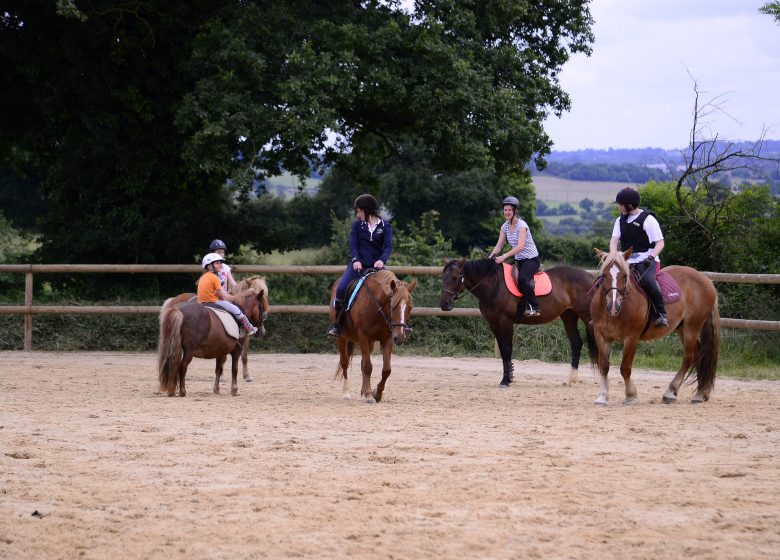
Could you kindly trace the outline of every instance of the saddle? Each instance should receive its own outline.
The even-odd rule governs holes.
[[[505,283],[508,290],[514,295],[521,298],[523,295],[519,290],[517,286],[516,269],[513,264],[502,263]],[[551,281],[546,272],[538,271],[533,278],[535,295],[542,296],[550,294],[552,290],[552,286]]]
[[[377,270],[373,269],[369,269],[366,273],[355,279],[351,282],[347,288],[345,296],[347,299],[347,303],[344,308],[345,312],[350,310],[353,303],[357,295],[365,280],[370,276],[377,273]]]
[[[222,323],[228,336],[237,340],[246,335],[245,331],[239,324],[234,316],[230,313],[222,309],[211,306],[207,304],[203,304],[209,311],[213,312]]]

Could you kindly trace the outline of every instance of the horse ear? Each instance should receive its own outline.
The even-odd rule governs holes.
[[[449,263],[451,259],[448,257],[444,257],[443,259],[443,263],[445,266]]]
[[[467,257],[463,257],[458,261],[459,265],[460,266],[462,267],[465,263],[467,259]]]
[[[413,292],[417,285],[417,281],[415,277],[410,283],[407,283],[407,289],[410,293]]]
[[[264,293],[264,290],[262,289],[257,293],[257,297],[259,301],[262,297]]]
[[[625,260],[628,260],[633,251],[633,247],[630,247],[629,249],[622,253]]]
[[[396,284],[395,280],[391,280],[390,285],[391,290],[394,291],[395,291],[397,287]]]
[[[600,259],[607,254],[603,251],[597,248],[594,248],[593,250],[597,257],[599,257]]]

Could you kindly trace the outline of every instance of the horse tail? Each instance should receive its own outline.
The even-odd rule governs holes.
[[[346,370],[344,369],[339,361],[332,382],[337,380],[346,378]],[[349,357],[347,368],[351,364],[354,353],[355,342],[348,341],[346,350]]]
[[[175,298],[168,298],[163,302],[159,316],[159,321],[160,329],[162,332],[163,322],[163,318],[168,308],[171,306],[172,302]]]
[[[697,391],[708,395],[714,386],[717,363],[719,358],[720,340],[720,319],[717,295],[715,301],[705,322],[701,330],[695,358],[695,366],[697,374]]]
[[[165,308],[160,317],[160,331],[158,345],[158,376],[160,388],[160,392],[173,396],[178,388],[182,357],[181,328],[183,320],[183,313],[176,306]]]

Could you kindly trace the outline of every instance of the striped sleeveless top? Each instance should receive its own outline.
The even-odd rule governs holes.
[[[539,253],[537,248],[533,240],[530,229],[524,220],[518,218],[518,221],[514,228],[509,228],[509,222],[504,222],[501,229],[505,234],[508,242],[512,248],[517,247],[522,227],[527,229],[524,248],[514,255],[515,260],[520,260],[538,257]]]

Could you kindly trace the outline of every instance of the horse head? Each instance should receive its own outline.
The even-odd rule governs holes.
[[[261,276],[253,276],[242,280],[237,283],[232,292],[232,293],[237,294],[246,290],[250,290],[258,294],[262,297],[262,319],[265,320],[270,310],[270,307],[268,299],[268,287],[265,277]]]
[[[411,294],[417,286],[415,278],[410,284],[399,280],[392,280],[390,283],[390,324],[392,335],[393,343],[397,345],[402,345],[406,340],[407,335],[413,331],[409,324],[409,320],[413,306],[413,300]]]
[[[440,308],[444,311],[449,311],[453,308],[453,304],[464,291],[464,272],[463,268],[465,264],[466,258],[465,257],[459,260],[449,260],[445,259],[445,264],[442,275],[442,287],[440,297]]]
[[[630,249],[624,252],[605,252],[598,249],[593,249],[601,262],[600,269],[601,288],[607,312],[610,316],[616,317],[620,312],[630,286],[629,277],[630,272],[627,260],[633,250]]]
[[[250,289],[242,291],[238,294],[240,301],[241,308],[250,320],[258,329],[255,337],[262,337],[267,333],[263,323],[267,315],[264,303],[264,290],[257,291]]]

